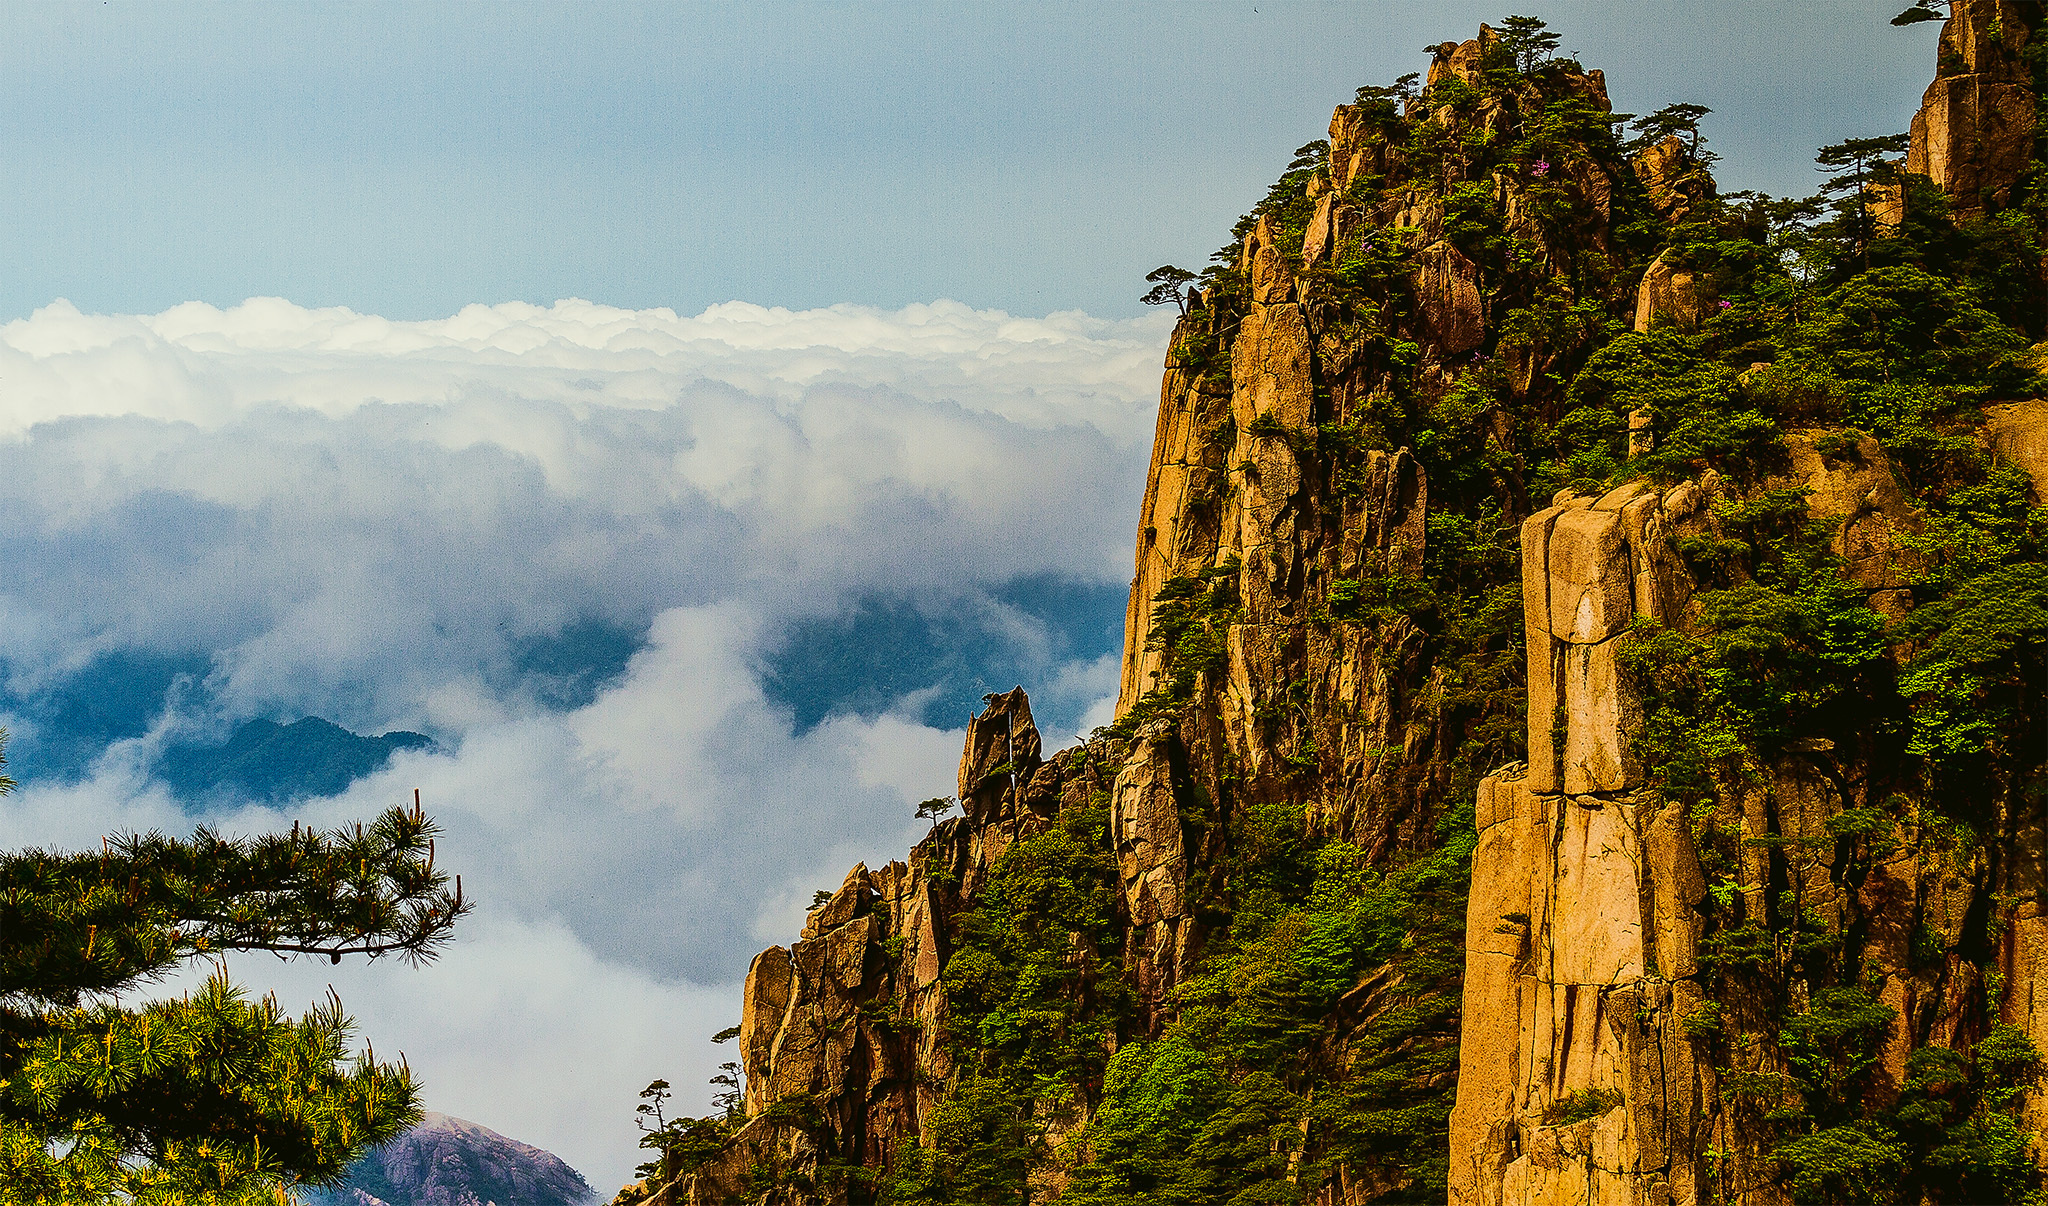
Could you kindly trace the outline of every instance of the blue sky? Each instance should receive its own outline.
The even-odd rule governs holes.
[[[1466,37],[1502,10],[1465,3],[791,4],[42,4],[5,6],[0,82],[0,717],[23,788],[0,802],[0,845],[89,845],[111,830],[341,823],[423,793],[480,908],[447,958],[428,970],[235,963],[234,973],[301,1003],[336,985],[380,1050],[402,1049],[427,1083],[427,1104],[559,1152],[608,1194],[637,1162],[632,1108],[648,1080],[700,1085],[725,1053],[702,1041],[737,1017],[739,980],[755,950],[794,937],[813,891],[916,840],[915,802],[950,791],[965,710],[984,691],[1023,682],[1055,740],[1106,720],[1168,317],[1136,303],[1150,267],[1199,264],[1352,89],[1425,66],[1424,43]],[[1540,9],[1628,110],[1704,102],[1726,186],[1807,192],[1819,143],[1902,130],[1932,69],[1932,26],[1897,31],[1872,3],[1580,3]],[[312,716],[368,734],[407,729],[433,737],[335,796],[290,804],[179,795],[164,760],[250,723]]]
[[[1002,3],[27,4],[10,6],[1,58],[0,317],[21,315],[59,296],[89,311],[154,312],[188,299],[226,305],[259,294],[404,318],[444,317],[466,303],[569,298],[690,312],[733,298],[798,308],[853,301],[890,307],[944,297],[1030,315],[1076,307],[1104,317],[1134,313],[1141,274],[1164,261],[1200,261],[1351,89],[1422,67],[1424,43],[1469,36],[1496,4],[1246,2]],[[1730,186],[1809,191],[1813,148],[1823,142],[1902,130],[1929,70],[1933,26],[1888,27],[1895,0],[1560,1],[1536,7],[1586,63],[1605,69],[1618,107],[1642,113],[1675,99],[1703,102]]]

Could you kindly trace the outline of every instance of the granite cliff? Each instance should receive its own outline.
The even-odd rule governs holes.
[[[967,733],[953,817],[897,864],[854,868],[793,943],[754,960],[737,1035],[745,1094],[732,1114],[679,1137],[620,1204],[873,1202],[1642,1203],[2019,1200],[2040,1190],[2048,1013],[2042,693],[2048,626],[2048,409],[2038,399],[2044,314],[2035,3],[1958,2],[1902,164],[1866,147],[1826,198],[1804,205],[1718,195],[1693,113],[1667,109],[1622,138],[1600,73],[1558,58],[1526,21],[1433,48],[1427,79],[1363,90],[1297,158],[1180,302],[1141,515],[1116,723],[1048,757],[1022,690],[991,696]]]

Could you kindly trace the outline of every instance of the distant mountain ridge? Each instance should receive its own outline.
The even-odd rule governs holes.
[[[225,792],[263,801],[329,796],[345,790],[352,781],[382,768],[398,750],[432,748],[433,740],[422,734],[399,730],[374,737],[360,735],[318,717],[307,717],[287,724],[255,719],[241,725],[224,744],[213,746],[177,745],[164,751],[158,773],[182,799],[200,799],[211,793]]]
[[[596,1196],[585,1179],[565,1162],[547,1151],[510,1139],[473,1122],[430,1111],[416,1129],[358,1159],[341,1189],[301,1192],[301,1200],[312,1206],[583,1206]]]
[[[127,647],[109,650],[66,672],[32,660],[0,659],[0,711],[11,734],[5,748],[8,774],[23,782],[84,780],[114,744],[148,736],[168,713],[192,719],[216,717],[250,705],[266,711],[280,702],[237,699],[232,706],[220,696],[214,655],[201,651],[166,651]],[[275,803],[335,794],[355,779],[383,768],[393,751],[432,746],[428,736],[404,731],[364,735],[311,715],[287,724],[274,720],[248,720],[225,737],[194,738],[173,732],[150,768],[193,811],[252,800]],[[522,699],[561,711],[583,707],[623,675],[631,656],[645,644],[647,626],[643,620],[583,617],[558,629],[511,639],[503,659],[478,668],[485,686],[501,698]]]

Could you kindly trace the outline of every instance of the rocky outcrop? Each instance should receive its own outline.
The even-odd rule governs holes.
[[[1940,35],[1936,78],[1928,88],[1911,125],[1907,172],[1927,175],[1950,199],[1953,212],[1962,219],[2006,206],[2013,187],[2033,159],[2036,106],[2026,48],[2042,25],[2042,4],[2017,0],[1955,0]]]
[[[1893,619],[1902,618],[1910,606],[1909,584],[1913,574],[1924,568],[1925,558],[1911,546],[1924,527],[1897,480],[1887,456],[1875,439],[1862,433],[1788,432],[1785,442],[1793,482],[1805,491],[1810,514],[1831,526],[1833,552],[1842,559],[1845,576],[1870,592],[1872,608]]]
[[[1477,266],[1450,242],[1437,241],[1424,249],[1414,259],[1413,286],[1418,299],[1423,330],[1434,346],[1450,357],[1470,352],[1484,343],[1487,314],[1479,287]]]
[[[1628,733],[1636,718],[1618,667],[1618,642],[1638,618],[1664,624],[1678,618],[1692,587],[1672,548],[1666,529],[1699,515],[1705,492],[1688,483],[1661,496],[1638,483],[1625,486],[1599,498],[1572,497],[1531,516],[1522,526],[1524,605],[1528,636],[1529,728],[1529,790],[1577,795],[1626,791],[1641,779],[1629,750]]]
[[[1703,1004],[1690,979],[1699,924],[1693,908],[1706,892],[1679,809],[1629,797],[1536,791],[1524,776],[1509,774],[1486,779],[1480,790],[1474,889],[1469,899],[1465,1016],[1473,1021],[1461,1039],[1458,1102],[1452,1117],[1450,1202],[1493,1205],[1592,1202],[1630,1206],[1702,1201],[1695,1164],[1711,1133],[1704,1113],[1714,1085],[1694,1057],[1683,1022]]]
[[[1715,196],[1715,183],[1692,146],[1675,135],[1640,150],[1630,162],[1655,214],[1668,224],[1684,221]],[[1710,275],[1696,273],[1668,250],[1657,255],[1646,268],[1637,287],[1633,329],[1643,333],[1660,324],[1670,324],[1687,331],[1695,330],[1714,310],[1716,300]]]
[[[1668,222],[1677,222],[1689,216],[1703,200],[1714,195],[1714,182],[1685,141],[1674,135],[1644,149],[1634,158],[1632,165],[1658,215]]]
[[[1142,499],[1136,553],[1136,568],[1127,608],[1117,713],[1124,714],[1158,681],[1166,654],[1148,639],[1153,604],[1167,580],[1201,560],[1206,550],[1213,547],[1223,518],[1217,505],[1230,469],[1221,433],[1233,421],[1230,393],[1206,385],[1196,366],[1171,351],[1162,383],[1160,406],[1145,494]],[[1182,326],[1201,324],[1205,342],[1219,338],[1225,324],[1217,307],[1201,307]]]
[[[1689,270],[1675,267],[1661,255],[1646,270],[1638,289],[1634,326],[1637,331],[1646,332],[1659,323],[1669,323],[1683,330],[1694,330],[1711,312],[1713,302],[1707,282]]]
[[[1810,739],[1739,775],[1710,813],[1690,813],[1646,780],[1633,750],[1643,719],[1622,646],[1643,626],[1688,628],[1695,585],[1676,549],[1684,539],[1720,536],[1712,478],[1658,492],[1636,482],[1599,497],[1563,496],[1522,524],[1523,607],[1529,640],[1529,763],[1493,774],[1478,789],[1457,1103],[1451,1118],[1452,1205],[1789,1203],[1774,1161],[1774,1133],[1724,1082],[1786,1084],[1788,1055],[1775,1042],[1781,1011],[1811,994],[1796,963],[1779,954],[1737,980],[1712,970],[1702,944],[1795,899],[1814,926],[1859,935],[1876,1002],[1892,1017],[1881,1038],[1877,1097],[1894,1099],[1908,1082],[1913,1053],[1929,1046],[1965,1051],[1985,1033],[1982,972],[1954,954],[1934,966],[1912,941],[1954,952],[1966,941],[1962,926],[2000,892],[2012,902],[1996,970],[2011,987],[1997,1014],[2041,1043],[2048,1034],[2048,925],[2042,918],[2044,843],[2039,816],[2001,835],[2002,859],[1963,858],[1927,842],[1908,816],[1861,868],[1840,838],[1839,820],[1891,790],[1869,733]],[[1788,434],[1789,479],[1805,493],[1809,517],[1830,526],[1844,576],[1864,589],[1873,609],[1899,619],[1911,605],[1906,583],[1919,563],[1907,540],[1922,529],[1883,451],[1869,436]],[[1741,835],[1718,903],[1709,899],[1700,842]],[[2048,1111],[2035,1093],[2025,1115],[2037,1127]]]
[[[1189,916],[1187,844],[1180,812],[1180,793],[1173,768],[1174,738],[1166,724],[1154,724],[1138,735],[1132,753],[1117,772],[1112,791],[1111,835],[1117,857],[1125,912],[1130,928],[1128,963],[1147,1031],[1155,1033],[1168,1007],[1167,997],[1187,962],[1195,930]]]
[[[873,870],[857,864],[832,896],[812,910],[797,942],[756,955],[745,982],[738,1042],[745,1077],[742,1110],[746,1120],[717,1157],[671,1182],[629,1186],[616,1201],[651,1206],[723,1206],[810,1185],[819,1196],[793,1200],[845,1201],[848,1188],[821,1170],[887,1166],[895,1145],[927,1139],[930,1119],[953,1069],[945,1037],[948,999],[941,973],[957,939],[957,926],[1009,844],[1045,830],[1063,807],[1073,808],[1112,788],[1107,769],[1080,746],[1046,763],[1025,692],[1017,689],[987,697],[985,710],[970,722],[958,783],[964,815],[940,822],[907,859]],[[1124,866],[1135,898],[1147,901],[1138,930],[1145,933],[1180,920],[1176,898],[1162,892],[1157,838],[1141,850],[1147,817],[1134,804],[1132,853]],[[1136,781],[1126,793],[1126,772],[1115,779],[1118,799],[1143,795]]]
[[[1986,431],[1994,456],[2025,471],[2034,484],[2034,498],[2037,503],[2048,503],[2048,401],[2034,399],[1992,407],[1987,412]]]
[[[957,784],[958,798],[970,822],[985,823],[992,819],[1003,801],[1014,793],[1021,777],[1026,779],[1041,764],[1042,742],[1021,687],[1004,694],[985,696],[986,711],[970,720]]]

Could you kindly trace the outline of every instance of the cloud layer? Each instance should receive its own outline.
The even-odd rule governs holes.
[[[61,672],[90,650],[134,646],[220,653],[219,684],[233,707],[344,705],[341,724],[435,724],[430,697],[464,675],[497,670],[510,640],[556,630],[581,616],[643,620],[664,607],[744,599],[778,616],[822,611],[865,589],[964,590],[1042,571],[1112,582],[1126,577],[1131,507],[1141,469],[1161,332],[1157,324],[1097,322],[1075,314],[1028,321],[943,303],[886,313],[851,306],[798,314],[730,303],[693,318],[588,305],[472,307],[445,321],[410,324],[259,299],[225,312],[192,303],[152,317],[82,316],[61,303],[0,329],[0,558],[47,571],[12,581],[0,649],[18,673]]]
[[[910,613],[964,617],[1042,679],[1059,724],[1098,722],[1115,673],[1096,637],[1072,640],[1003,600],[1020,579],[1106,591],[1125,578],[1165,327],[1064,314],[1027,320],[943,302],[888,312],[846,306],[799,313],[729,303],[691,318],[589,305],[471,307],[444,321],[410,323],[261,299],[224,311],[194,303],[152,316],[87,316],[60,302],[0,329],[0,656],[15,699],[57,691],[112,653],[192,659],[146,735],[114,743],[81,780],[34,779],[0,806],[4,843],[85,845],[114,828],[188,828],[195,820],[147,774],[158,747],[255,717],[323,716],[362,732],[418,728],[439,740],[328,800],[209,817],[232,828],[354,819],[421,791],[448,831],[441,850],[482,909],[444,963],[427,971],[290,967],[239,959],[235,973],[294,1002],[335,983],[381,1049],[401,1047],[427,1082],[430,1104],[559,1152],[607,1192],[632,1167],[632,1095],[655,1076],[696,1084],[723,1053],[701,1041],[736,1016],[738,977],[759,945],[792,937],[814,888],[835,886],[851,862],[897,856],[915,836],[911,802],[947,790],[959,737],[921,723],[929,689],[849,713],[809,700],[810,725],[764,685],[791,632],[888,596]],[[533,688],[532,649],[579,624],[638,635],[638,652],[574,700]],[[26,752],[52,720],[26,709],[9,720]]]

